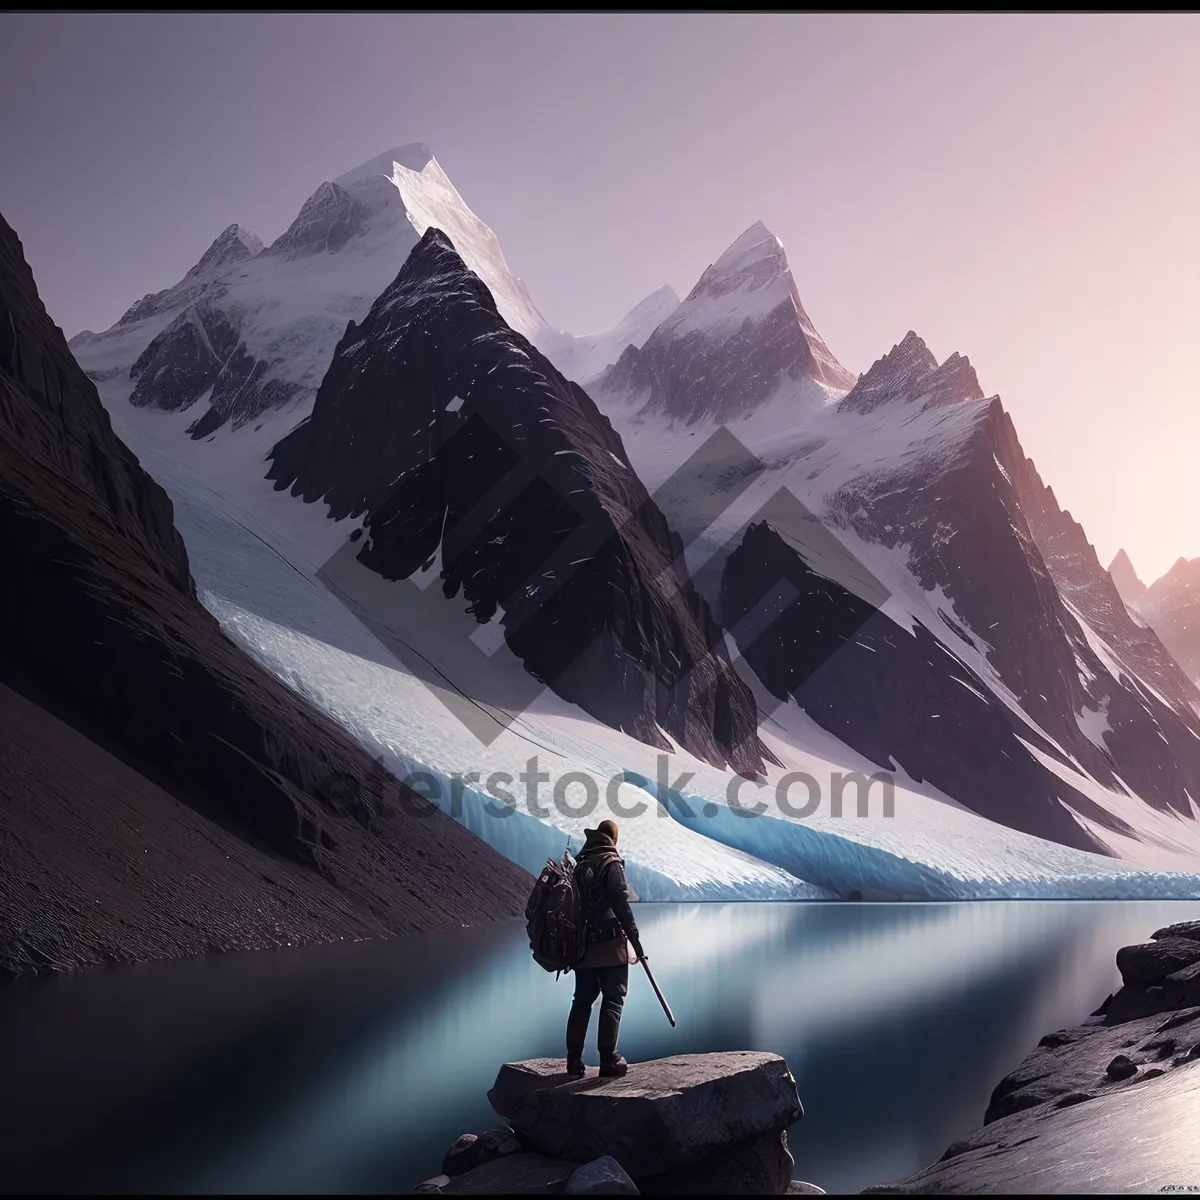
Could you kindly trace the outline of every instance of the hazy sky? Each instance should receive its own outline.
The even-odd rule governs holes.
[[[806,307],[836,355],[858,372],[914,328],[941,359],[956,349],[972,358],[986,392],[1002,394],[1030,455],[1107,560],[1123,544],[1145,578],[1200,552],[1197,474],[1200,402],[1196,376],[1200,297],[1200,15],[167,15],[0,15],[0,209],[21,236],[49,311],[68,333],[107,328],[134,299],[177,281],[225,225],[237,221],[271,242],[320,183],[401,142],[426,140],[470,206],[497,231],[508,260],[550,322],[579,333],[606,327],[664,281],[682,293],[742,230],[760,218],[783,240]]]

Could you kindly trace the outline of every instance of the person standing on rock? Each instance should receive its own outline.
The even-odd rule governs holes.
[[[583,1051],[592,1008],[597,997],[603,996],[599,1017],[597,1042],[601,1077],[625,1076],[629,1065],[617,1049],[620,1022],[628,984],[628,966],[645,958],[632,910],[623,861],[616,849],[619,828],[613,820],[603,820],[596,829],[585,830],[585,843],[577,858],[575,873],[581,892],[587,924],[584,955],[575,968],[576,986],[566,1030],[567,1073],[576,1077],[585,1074]]]

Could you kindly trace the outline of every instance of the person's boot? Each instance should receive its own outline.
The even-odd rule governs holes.
[[[599,1071],[600,1077],[607,1078],[624,1077],[628,1072],[628,1063],[620,1053],[616,1053],[601,1063]]]
[[[576,1077],[581,1077],[585,1075],[586,1071],[586,1067],[582,1057],[576,1057],[569,1054],[566,1061],[566,1072],[569,1076]]]

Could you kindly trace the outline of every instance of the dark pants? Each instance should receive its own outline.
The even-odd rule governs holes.
[[[582,1058],[592,1007],[597,997],[603,995],[598,1024],[597,1046],[602,1064],[609,1062],[616,1056],[620,1022],[628,984],[628,964],[589,969],[577,969],[575,993],[567,1025],[566,1041],[568,1058]]]

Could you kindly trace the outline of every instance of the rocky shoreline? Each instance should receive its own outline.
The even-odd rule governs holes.
[[[1078,1026],[1046,1034],[1031,1054],[995,1087],[981,1126],[950,1146],[940,1161],[899,1182],[867,1188],[868,1192],[917,1194],[1200,1191],[1200,1144],[1194,1136],[1200,1104],[1200,931],[1200,920],[1161,927],[1147,942],[1121,948],[1115,956],[1123,986]]]
[[[1200,920],[1159,928],[1146,943],[1121,948],[1116,957],[1123,986],[1078,1026],[1046,1034],[1030,1055],[994,1089],[981,1127],[955,1142],[937,1162],[902,1181],[865,1188],[866,1193],[924,1194],[1137,1192],[1200,1189],[1200,1143],[1193,1137],[1200,1096]],[[479,1134],[465,1133],[447,1150],[440,1173],[413,1189],[424,1194],[823,1194],[819,1186],[794,1180],[786,1130],[804,1116],[795,1081],[783,1058],[766,1052],[737,1052],[685,1055],[633,1064],[623,1079],[568,1078],[561,1058],[503,1064],[487,1099],[504,1123]]]

